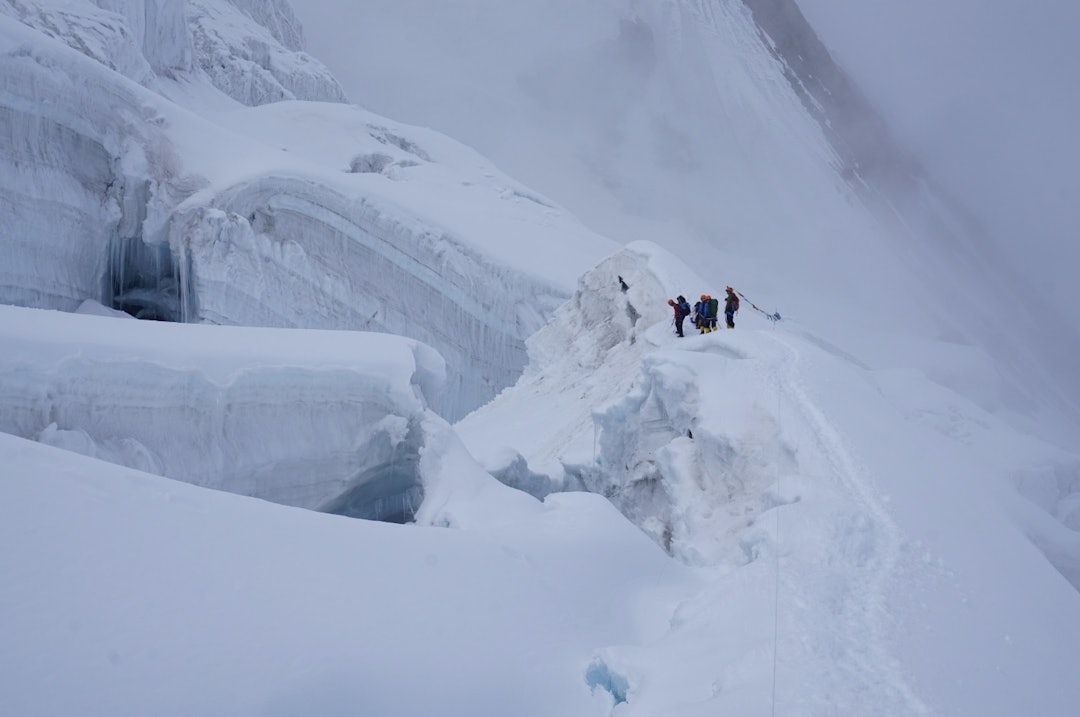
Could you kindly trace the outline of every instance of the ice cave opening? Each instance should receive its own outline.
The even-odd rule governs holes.
[[[188,315],[187,302],[192,293],[182,284],[190,272],[183,272],[168,243],[147,243],[140,237],[113,237],[109,244],[102,304],[129,314],[139,319],[175,322],[183,322]]]

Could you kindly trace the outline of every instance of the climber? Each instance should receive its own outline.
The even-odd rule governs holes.
[[[706,318],[708,307],[708,297],[705,293],[700,296],[700,301],[695,304],[694,311],[694,324],[702,334],[707,332],[708,322]]]
[[[683,326],[684,320],[691,310],[684,297],[680,295],[677,300],[669,299],[667,303],[673,307],[675,328],[676,332],[679,337],[684,337]]]
[[[718,300],[707,294],[707,304],[706,317],[708,325],[707,331],[710,332],[717,330]]]
[[[731,286],[726,287],[727,294],[725,304],[725,313],[727,328],[734,329],[734,316],[739,309],[739,299]]]

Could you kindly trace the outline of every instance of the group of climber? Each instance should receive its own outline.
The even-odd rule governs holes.
[[[675,299],[669,299],[667,303],[673,307],[676,335],[684,337],[683,324],[686,317],[693,314],[693,325],[703,334],[717,330],[717,319],[719,307],[719,301],[707,294],[702,294],[699,301],[691,308],[684,296],[680,295]],[[732,287],[727,286],[724,307],[727,328],[734,329],[734,317],[739,309],[739,297]]]

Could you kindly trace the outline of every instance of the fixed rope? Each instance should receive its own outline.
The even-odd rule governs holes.
[[[777,312],[770,313],[760,308],[747,298],[740,291],[734,292],[754,309],[762,314],[768,319],[773,322],[781,321],[782,316]]]

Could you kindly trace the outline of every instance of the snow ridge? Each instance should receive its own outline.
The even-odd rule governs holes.
[[[662,287],[695,280],[691,271],[661,249],[637,242],[582,278],[577,294],[529,344],[531,363],[520,383],[456,425],[459,432],[494,476],[539,496],[558,490],[587,490],[601,494],[673,556],[709,575],[707,587],[678,606],[661,644],[693,638],[718,658],[671,675],[655,670],[655,646],[613,646],[601,652],[594,683],[629,685],[615,691],[644,715],[659,707],[652,696],[672,692],[681,679],[708,693],[688,714],[766,708],[774,639],[773,609],[778,610],[777,654],[778,704],[801,703],[814,714],[843,710],[867,715],[883,704],[902,705],[905,714],[927,714],[900,667],[891,643],[894,627],[886,603],[902,542],[897,528],[844,440],[800,384],[800,356],[816,349],[779,332],[764,319],[741,318],[739,331],[697,336],[690,326],[686,339],[674,339],[665,324]],[[497,433],[494,425],[527,404],[548,415],[576,404],[585,406],[559,426],[519,425],[519,431]],[[754,625],[744,644],[733,644],[720,625]],[[759,596],[756,601],[730,595],[730,583]],[[631,284],[628,293],[618,291],[617,273]],[[801,694],[830,695],[820,705]],[[493,435],[504,435],[505,444],[492,446]],[[619,309],[624,302],[635,308],[630,314]]]
[[[781,335],[773,332],[768,336],[782,347],[784,355],[775,365],[778,430],[783,431],[783,404],[793,407],[795,418],[807,425],[818,452],[827,461],[827,468],[814,478],[833,481],[835,491],[854,503],[836,514],[831,523],[837,554],[831,559],[848,563],[842,574],[849,576],[846,592],[839,591],[835,583],[829,588],[834,600],[825,602],[833,619],[845,627],[844,649],[837,661],[839,670],[849,675],[840,677],[841,684],[849,681],[866,685],[879,683],[884,697],[875,695],[866,705],[850,704],[844,707],[859,712],[873,709],[878,700],[902,708],[904,714],[930,714],[928,707],[917,697],[891,648],[891,639],[896,626],[888,610],[887,595],[896,577],[903,542],[898,527],[870,482],[868,468],[859,463],[837,429],[809,396],[799,377],[802,352],[796,349]],[[783,575],[785,554],[794,556],[795,550],[781,542],[781,521],[786,519],[778,505],[776,518],[777,564],[778,578]],[[787,590],[800,591],[804,601],[806,581],[784,576]],[[776,485],[777,494],[783,495],[783,476]]]

